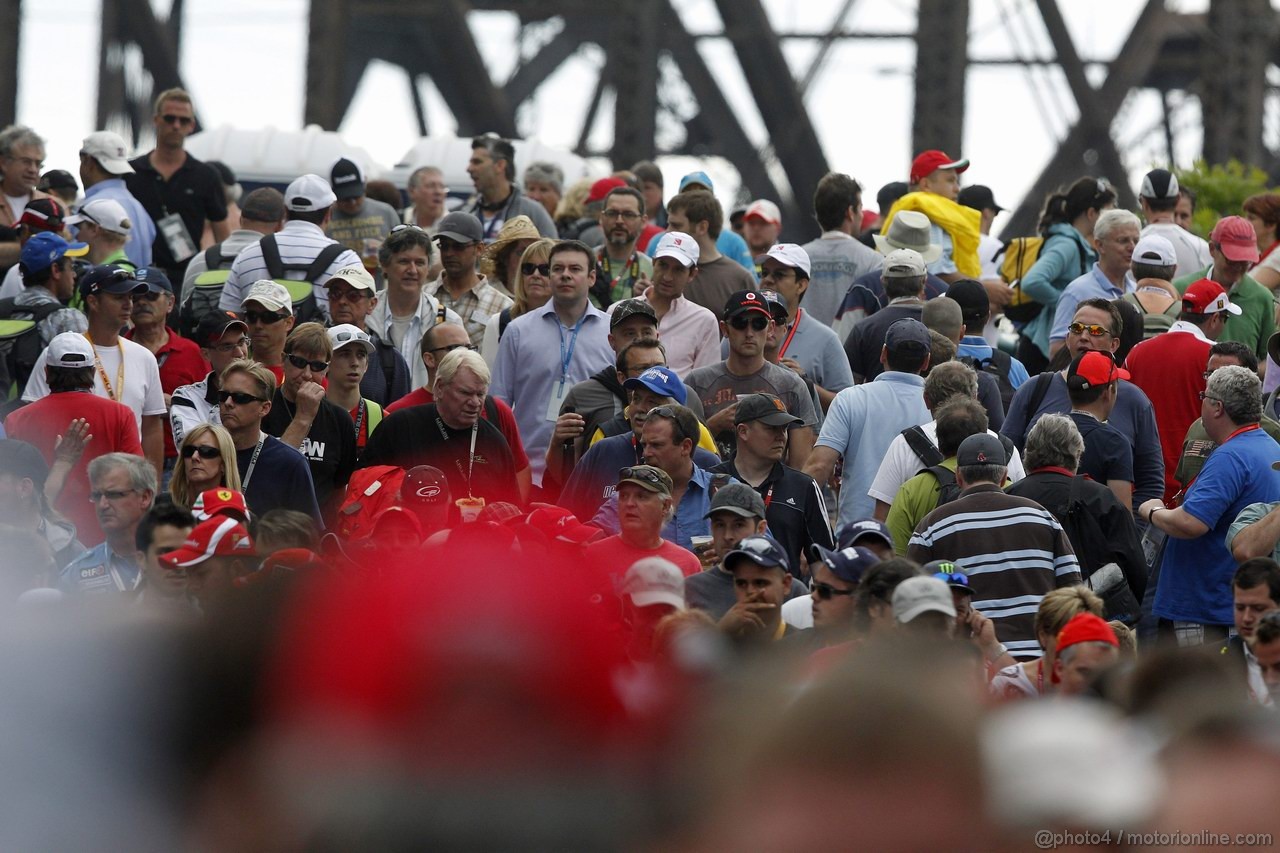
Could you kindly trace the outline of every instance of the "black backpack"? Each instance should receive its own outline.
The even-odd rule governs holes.
[[[180,332],[184,337],[193,338],[200,321],[205,316],[218,311],[222,292],[236,256],[228,256],[221,253],[221,244],[216,244],[206,249],[204,255],[206,270],[195,278],[191,292],[182,294],[183,300],[180,310]]]
[[[38,331],[38,324],[55,312],[66,307],[56,301],[43,302],[33,305],[16,305],[16,298],[0,299],[0,396],[7,412],[21,395],[44,346]],[[15,319],[14,314],[22,315]]]
[[[326,245],[309,264],[287,264],[282,261],[275,234],[267,234],[259,241],[262,251],[263,261],[269,276],[288,290],[292,301],[292,311],[296,324],[312,321],[324,323],[324,318],[315,299],[313,287],[337,257],[348,249],[342,244],[336,242]],[[286,272],[304,272],[302,281],[285,278]]]
[[[990,373],[997,381],[1004,411],[1008,411],[1010,403],[1016,391],[1009,378],[1012,364],[1012,357],[998,348],[992,347],[991,356],[985,360],[972,356],[959,356],[957,360],[971,367],[976,371]]]
[[[916,425],[904,429],[901,433],[909,447],[925,466],[925,470],[932,474],[939,483],[940,491],[937,505],[941,506],[954,500],[961,494],[954,472],[941,465],[945,458],[938,447],[930,440],[920,426]],[[1003,435],[997,435],[1009,459],[1013,458],[1014,446],[1012,441]]]

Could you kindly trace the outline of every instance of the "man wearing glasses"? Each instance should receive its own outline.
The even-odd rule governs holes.
[[[357,459],[357,444],[354,423],[346,410],[328,400],[322,382],[326,379],[333,353],[333,347],[325,328],[317,323],[305,323],[293,329],[284,345],[283,381],[273,396],[271,408],[263,418],[262,428],[267,434],[277,436],[288,447],[299,449],[309,464],[317,502],[324,513],[335,508],[330,505],[340,501]]]
[[[250,340],[247,334],[248,326],[230,312],[215,311],[202,318],[195,332],[194,341],[211,370],[203,379],[174,389],[170,399],[170,425],[174,446],[181,446],[185,434],[192,428],[201,423],[219,424],[219,375],[230,363],[247,357]]]
[[[88,472],[91,489],[89,496],[104,541],[67,565],[59,575],[59,588],[71,594],[113,594],[133,592],[142,580],[142,568],[136,542],[136,527],[151,507],[157,485],[156,471],[145,459],[126,453],[108,453],[89,462]]]
[[[426,284],[424,292],[434,297],[460,317],[474,345],[478,347],[483,339],[485,328],[490,318],[513,304],[513,300],[488,282],[486,277],[477,272],[476,265],[485,235],[479,220],[471,213],[455,212],[444,217],[437,230],[435,240],[440,252],[442,269],[439,279]]]
[[[636,242],[644,226],[645,200],[640,192],[627,186],[611,189],[606,196],[600,222],[605,238],[604,245],[595,250],[598,268],[597,279],[591,290],[592,302],[599,308],[607,310],[613,303],[640,295],[649,286],[654,264],[647,255],[636,250]]]
[[[200,250],[206,224],[210,225],[214,243],[226,240],[229,234],[225,193],[217,171],[185,152],[184,140],[196,130],[196,123],[190,95],[182,89],[175,88],[162,91],[155,100],[153,119],[156,148],[128,162],[134,171],[124,177],[128,191],[140,202],[157,226],[153,252],[154,264],[165,269],[171,279],[181,279],[185,263]]]
[[[43,139],[31,129],[20,125],[13,125],[0,133],[0,267],[8,267],[18,262],[20,249],[16,227],[24,212],[27,203],[36,198],[48,198],[47,194],[36,189],[45,156],[45,144]]]
[[[384,408],[409,393],[411,386],[411,375],[408,363],[395,347],[368,328],[368,318],[379,302],[374,279],[362,265],[341,268],[326,282],[332,326],[349,324],[368,335],[374,347],[367,370],[360,384],[360,395]]]

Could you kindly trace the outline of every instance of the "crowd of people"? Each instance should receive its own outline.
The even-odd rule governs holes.
[[[414,170],[404,196],[344,156],[326,173],[244,193],[228,167],[198,161],[183,146],[195,126],[191,96],[175,88],[155,98],[155,149],[137,155],[111,130],[84,139],[78,170],[45,169],[43,137],[22,125],[0,131],[0,387],[7,392],[0,449],[0,558],[12,648],[0,665],[34,685],[5,701],[37,738],[72,726],[65,705],[94,703],[120,744],[63,742],[48,785],[114,789],[81,820],[47,827],[41,785],[13,793],[6,846],[171,848],[177,836],[207,847],[461,845],[577,848],[683,844],[696,849],[999,849],[1155,845],[1160,832],[1206,848],[1227,832],[1271,840],[1280,785],[1280,411],[1280,194],[1255,195],[1202,239],[1189,229],[1196,196],[1164,168],[1143,177],[1140,214],[1119,209],[1109,183],[1087,176],[1047,198],[1037,233],[1003,243],[989,234],[1002,209],[987,186],[961,183],[969,161],[927,150],[865,210],[859,181],[828,173],[813,191],[814,239],[781,243],[782,214],[768,198],[725,212],[705,172],[686,174],[673,194],[650,161],[568,187],[555,163],[517,164],[512,143],[491,134],[473,139],[467,170],[475,191],[458,205],[434,165]]]

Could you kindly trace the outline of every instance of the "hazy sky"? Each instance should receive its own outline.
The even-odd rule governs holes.
[[[207,126],[301,128],[307,21],[306,0],[187,0],[181,70]],[[904,179],[910,159],[915,46],[911,40],[862,40],[837,45],[805,100],[831,168],[854,174],[873,193],[886,181]],[[973,66],[969,71],[963,151],[948,153],[973,160],[965,182],[989,184],[1004,207],[1015,207],[1077,114],[1061,72]],[[18,117],[49,138],[48,165],[74,169],[80,139],[94,129],[100,0],[24,3]],[[399,160],[417,136],[406,75],[394,66],[374,62],[367,71],[340,133],[388,168]],[[550,145],[573,146],[603,57],[599,49],[583,49],[549,79],[519,115],[521,130]],[[1053,54],[1032,0],[971,0],[970,57],[1048,57]],[[1113,59],[1142,5],[1142,0],[1072,0],[1060,3],[1082,58]],[[1166,161],[1157,94],[1144,91],[1128,98],[1114,127],[1132,185],[1151,165]],[[730,45],[722,40],[703,40],[699,46],[753,141],[762,144],[768,139]],[[516,18],[503,13],[472,13],[470,23],[495,80],[505,81],[518,58]],[[903,32],[914,28],[915,3],[908,0],[861,0],[844,23],[847,29]],[[764,0],[776,29],[821,30],[830,26],[842,0]],[[1200,112],[1196,98],[1176,96],[1177,163],[1188,166],[1200,147]],[[678,6],[688,28],[700,32],[714,32],[721,26],[713,0],[683,0]],[[433,132],[452,132],[453,121],[432,83],[421,82]],[[797,79],[805,72],[817,45],[793,39],[783,46]],[[1208,0],[1169,0],[1170,7],[1186,11],[1202,10]],[[603,121],[592,141],[607,146],[611,139],[610,121]],[[717,168],[712,177],[726,176],[720,195],[732,192],[730,172]],[[1274,103],[1268,111],[1268,133],[1277,136]],[[686,163],[663,164],[669,175],[686,171]],[[153,0],[165,12],[170,0]]]

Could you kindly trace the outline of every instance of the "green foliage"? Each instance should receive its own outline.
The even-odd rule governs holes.
[[[1179,184],[1195,191],[1197,198],[1192,230],[1206,239],[1217,220],[1227,215],[1241,215],[1243,202],[1247,198],[1258,193],[1278,191],[1267,187],[1267,173],[1260,168],[1233,159],[1224,165],[1211,165],[1202,160],[1197,160],[1192,168],[1174,170]]]

